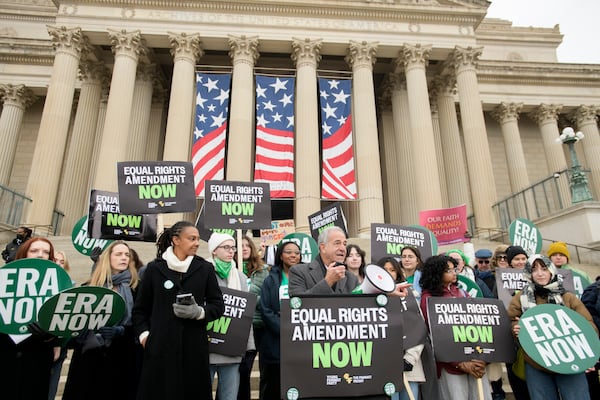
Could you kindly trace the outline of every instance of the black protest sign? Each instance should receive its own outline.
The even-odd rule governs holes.
[[[519,319],[519,342],[526,354],[538,364],[543,367],[558,374],[578,374],[595,365],[600,355],[600,343],[597,333],[589,322],[577,312],[566,307],[554,304],[542,304],[528,309]]]
[[[157,237],[157,219],[155,214],[121,214],[119,204],[119,197],[118,193],[98,190],[91,190],[89,208],[87,233],[93,238],[102,239],[129,240],[155,242]]]
[[[204,208],[204,204],[203,204],[196,220],[195,225],[199,232],[199,238],[207,242],[213,232],[226,233],[230,235],[235,238],[236,236],[236,229],[221,229],[217,228],[211,229],[206,228],[205,223]]]
[[[141,162],[117,162],[119,198],[120,209],[123,214],[151,214],[185,212],[195,211],[196,207],[193,168],[191,162],[167,161],[145,161]]]
[[[433,248],[429,231],[422,227],[411,226],[411,227],[387,224],[381,224],[371,223],[371,260],[376,263],[381,258],[386,256],[399,257],[403,247],[408,246],[416,247],[420,251],[422,260],[425,260],[432,256]]]
[[[209,336],[209,346],[210,352],[230,356],[238,356],[243,355],[246,351],[253,316],[255,311],[257,300],[256,295],[249,293],[224,287],[220,287],[222,292],[225,305],[225,310],[222,317],[207,324],[207,332]]]
[[[402,306],[403,332],[403,344],[405,349],[413,347],[417,345],[425,343],[428,333],[426,325],[418,303],[411,289],[408,296],[400,299]],[[389,299],[393,301],[394,297]]]
[[[569,292],[576,294],[577,294],[576,290],[575,289],[573,271],[565,269],[562,269],[556,268],[557,272],[557,275],[561,277],[563,282],[562,284],[564,289]]]
[[[285,365],[285,373],[281,377],[282,398],[287,398],[290,393],[296,398],[315,397],[349,397],[390,394],[402,388],[402,364],[403,356],[401,303],[391,298],[385,303],[376,299],[389,299],[384,294],[376,295],[311,297],[295,297],[281,301],[281,365]]]
[[[258,183],[227,181],[205,181],[205,228],[251,229],[265,229],[271,227],[271,212],[270,189],[268,183]]]
[[[38,311],[46,301],[59,292],[72,286],[71,280],[67,273],[58,265],[52,261],[40,259],[19,259],[0,267],[0,332],[8,334],[28,334],[27,324],[37,321]]]
[[[336,203],[324,208],[317,212],[308,216],[308,220],[311,232],[311,235],[316,241],[320,233],[325,229],[334,226],[341,228],[347,235],[347,230],[344,215],[340,203]]]
[[[113,326],[121,320],[125,312],[125,303],[122,297],[115,291],[104,287],[84,286],[65,290],[46,301],[39,311],[38,317],[41,328],[52,334],[65,337],[76,336],[83,330],[96,330],[104,326]]]
[[[429,297],[427,301],[428,319],[436,360],[442,362],[458,362],[476,359],[488,362],[513,362],[514,358],[513,338],[510,330],[511,326],[507,313],[501,301],[497,299],[477,298],[459,298]]]
[[[495,274],[498,297],[507,309],[513,297],[517,291],[521,291],[527,284],[527,282],[523,277],[523,269],[507,268],[495,268]]]

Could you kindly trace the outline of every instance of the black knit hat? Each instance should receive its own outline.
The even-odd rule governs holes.
[[[507,261],[509,265],[510,265],[513,258],[517,255],[522,254],[526,256],[524,257],[528,257],[528,255],[521,246],[510,246],[506,249]]]

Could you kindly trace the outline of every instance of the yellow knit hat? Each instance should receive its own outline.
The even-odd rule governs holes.
[[[570,259],[570,253],[565,242],[553,242],[549,247],[547,252],[547,256],[550,257],[554,254],[559,253],[565,255],[567,258],[569,262]]]

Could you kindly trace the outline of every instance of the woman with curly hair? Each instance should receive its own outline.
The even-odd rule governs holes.
[[[480,360],[473,360],[460,362],[446,362],[436,361],[439,388],[442,398],[452,400],[475,400],[479,399],[477,380],[481,378],[485,400],[491,400],[491,391],[486,374],[486,363]],[[420,283],[422,288],[421,309],[426,321],[428,317],[427,310],[427,300],[431,297],[438,297],[455,298],[468,297],[468,294],[457,286],[457,261],[451,257],[442,255],[430,257],[425,262]]]

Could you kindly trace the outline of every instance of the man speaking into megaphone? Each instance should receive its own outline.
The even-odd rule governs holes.
[[[289,291],[290,297],[309,294],[317,295],[350,294],[359,285],[357,277],[351,273],[346,273],[344,262],[346,255],[347,238],[345,232],[339,227],[333,226],[322,231],[318,237],[319,253],[311,263],[294,265],[289,271]],[[407,297],[409,284],[397,284],[389,294],[393,296]]]

